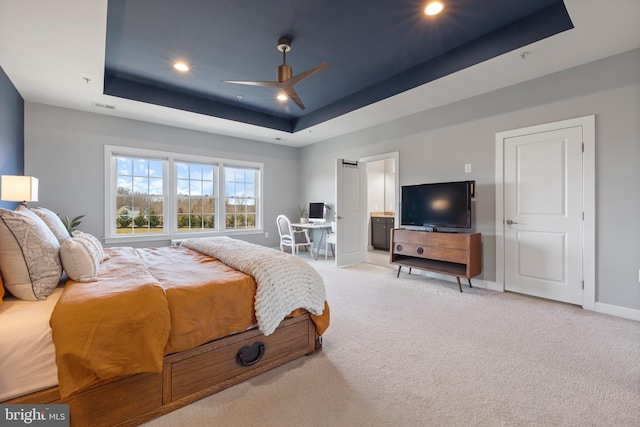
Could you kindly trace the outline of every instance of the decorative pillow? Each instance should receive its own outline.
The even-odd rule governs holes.
[[[97,276],[102,256],[92,240],[82,237],[75,237],[75,231],[74,236],[63,242],[60,247],[60,255],[63,267],[69,277],[73,280],[79,282],[88,282],[97,281]]]
[[[2,274],[5,288],[16,297],[25,300],[31,300],[44,299],[53,292],[61,279],[62,269],[59,254],[60,246],[58,241],[46,224],[34,213],[27,209],[22,209],[14,211],[0,208],[0,270]]]
[[[55,236],[60,244],[61,244],[70,237],[69,233],[67,229],[60,218],[55,213],[48,209],[41,207],[36,208],[31,208],[30,210],[40,217],[45,223],[49,228]],[[18,208],[28,209],[22,206]]]
[[[86,241],[90,245],[95,248],[95,250],[98,254],[99,263],[109,258],[109,256],[105,253],[101,243],[96,237],[88,233],[85,233],[79,230],[75,230],[73,233],[73,237],[78,239],[82,239]]]

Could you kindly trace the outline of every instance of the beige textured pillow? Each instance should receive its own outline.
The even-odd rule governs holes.
[[[71,237],[62,243],[60,247],[60,255],[63,267],[69,277],[73,280],[79,282],[88,282],[97,281],[97,278],[101,257],[100,253],[91,240],[81,237]]]
[[[75,230],[73,233],[73,237],[75,238],[84,240],[87,244],[93,247],[98,254],[99,263],[109,258],[109,256],[105,253],[101,243],[96,237],[88,233],[83,232],[79,230]]]
[[[0,208],[0,269],[2,273],[5,289],[18,298],[25,300],[31,300],[44,299],[51,294],[60,281],[62,270],[59,254],[60,246],[58,241],[46,224],[35,214],[27,209],[13,211]]]
[[[36,208],[31,208],[32,213],[33,212],[41,218],[49,228],[57,239],[60,244],[61,244],[70,237],[69,233],[63,223],[61,219],[55,213],[48,209],[41,207]],[[26,208],[22,207],[22,209],[28,209]]]

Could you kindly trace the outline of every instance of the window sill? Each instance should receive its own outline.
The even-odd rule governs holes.
[[[104,241],[106,245],[119,246],[124,246],[127,244],[145,242],[165,242],[169,243],[173,240],[182,240],[190,238],[222,236],[228,236],[230,237],[244,235],[256,235],[263,234],[265,230],[259,229],[254,229],[250,230],[230,230],[201,233],[176,233],[164,234],[142,235],[133,236],[129,235],[105,238]]]

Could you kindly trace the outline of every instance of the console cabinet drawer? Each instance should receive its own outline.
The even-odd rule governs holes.
[[[466,263],[468,259],[466,250],[453,248],[439,247],[424,245],[420,245],[409,243],[396,242],[393,250],[395,254],[410,256],[419,258],[430,259],[459,263]]]

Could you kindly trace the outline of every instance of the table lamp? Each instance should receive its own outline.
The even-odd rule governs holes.
[[[4,201],[21,202],[25,206],[27,206],[27,202],[38,201],[38,179],[30,176],[24,176],[2,175],[0,178],[0,200]]]

